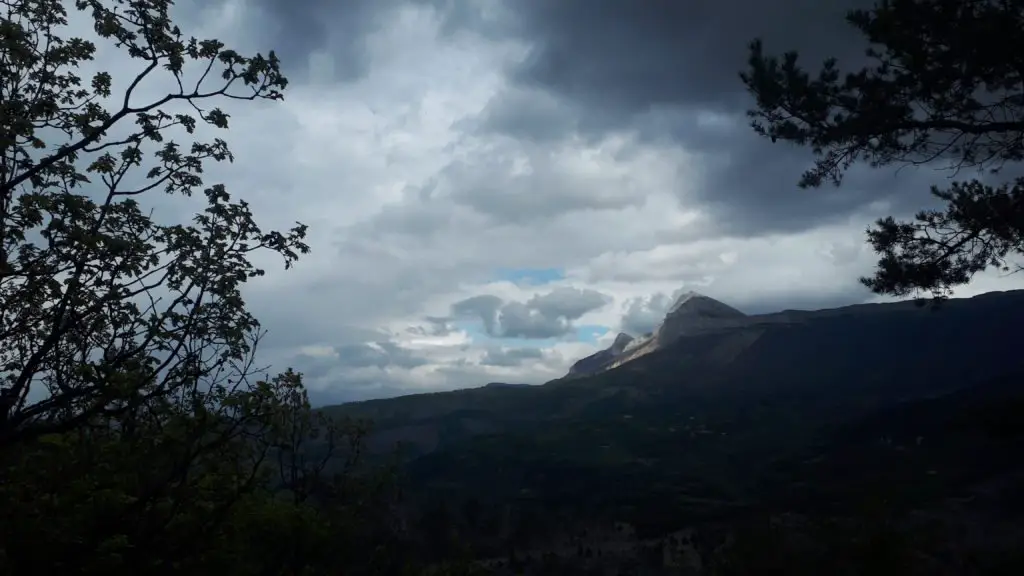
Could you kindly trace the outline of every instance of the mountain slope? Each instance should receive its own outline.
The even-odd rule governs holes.
[[[471,415],[498,423],[525,421],[578,414],[585,406],[603,402],[606,397],[627,389],[633,398],[694,392],[723,398],[739,391],[758,390],[768,393],[804,388],[817,392],[829,392],[879,389],[896,398],[944,391],[1010,370],[1021,363],[1016,331],[1024,317],[1024,291],[989,293],[969,299],[948,300],[940,310],[916,307],[913,303],[873,304],[810,312],[792,312],[746,317],[750,321],[737,327],[683,336],[672,344],[621,367],[578,380],[556,380],[542,386],[480,388],[350,403],[324,409],[330,412],[376,419],[379,430],[394,424],[428,423],[447,416]]]
[[[843,486],[875,486],[869,478],[899,478],[901,473],[874,474],[873,434],[905,420],[909,427],[902,436],[934,436],[945,416],[974,397],[983,398],[990,382],[1002,382],[998,404],[1012,405],[1023,389],[1014,387],[1024,374],[1018,331],[1024,323],[1024,290],[946,302],[938,311],[907,303],[862,305],[829,310],[744,317],[728,313],[616,368],[581,378],[557,380],[542,386],[484,388],[360,403],[328,408],[332,412],[372,418],[377,422],[372,447],[382,451],[402,441],[413,494],[456,501],[473,500],[491,506],[537,506],[548,514],[626,520],[651,533],[673,529],[683,520],[718,519],[750,509],[795,505],[793,498],[819,502],[846,498]],[[988,463],[1005,454],[1010,443],[987,444],[967,433],[955,437],[958,448],[940,463],[936,454],[917,460],[906,478],[918,478],[924,466],[962,469],[973,445]],[[914,406],[934,406],[937,416],[913,417]],[[929,492],[934,496],[962,481],[949,481]],[[827,464],[809,468],[800,463],[816,459]],[[811,494],[798,487],[811,484],[821,489]],[[962,482],[984,480],[973,475]]]
[[[616,368],[665,347],[669,346],[681,337],[726,330],[735,330],[743,328],[754,328],[766,322],[773,323],[784,321],[784,316],[774,315],[770,317],[760,316],[751,317],[719,301],[695,292],[690,291],[678,297],[652,335],[636,343],[605,366],[604,369]],[[754,332],[750,332],[747,339],[752,343],[757,337]]]
[[[596,373],[606,368],[630,346],[634,341],[633,337],[624,333],[619,333],[609,348],[597,352],[574,363],[570,368],[567,376],[577,377]]]

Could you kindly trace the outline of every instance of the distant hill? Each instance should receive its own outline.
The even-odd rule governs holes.
[[[496,382],[492,382],[485,385],[485,388],[510,388],[530,386],[530,384],[520,383],[508,383]]]
[[[539,386],[498,386],[355,403],[326,408],[329,412],[373,419],[376,424],[370,447],[379,453],[401,444],[411,495],[459,503],[473,502],[492,510],[531,509],[545,518],[595,518],[628,522],[651,535],[673,530],[681,524],[718,520],[754,510],[818,507],[838,510],[855,506],[864,490],[889,490],[910,505],[923,499],[941,499],[1014,472],[1023,444],[1019,422],[1024,421],[1024,363],[1019,332],[1024,323],[1024,290],[947,301],[937,309],[905,303],[860,305],[828,310],[747,316],[701,295],[688,295],[647,342],[623,344],[613,363],[595,360],[586,373]],[[910,481],[928,489],[896,488]],[[473,531],[481,539],[488,532],[482,528]]]

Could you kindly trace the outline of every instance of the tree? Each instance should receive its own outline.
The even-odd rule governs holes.
[[[233,200],[222,184],[204,182],[204,165],[234,160],[223,138],[200,139],[202,130],[227,129],[230,116],[215,105],[224,101],[280,100],[287,83],[275,54],[243,56],[216,40],[187,38],[171,19],[172,0],[0,0],[0,519],[0,573],[151,574],[204,574],[357,573],[351,554],[379,553],[366,519],[382,522],[369,492],[352,480],[363,433],[358,425],[330,422],[311,410],[299,373],[259,378],[254,354],[263,332],[242,298],[242,285],[264,272],[249,261],[256,250],[277,253],[287,268],[308,250],[303,224],[284,232],[261,230],[244,200]],[[140,200],[153,194],[189,196],[201,190],[206,206],[189,222],[159,222]],[[97,42],[107,42],[139,64],[139,74],[115,80],[108,71],[81,78],[81,66],[94,58]],[[94,39],[68,38],[68,5],[92,20]],[[145,101],[142,85],[156,78],[175,89]],[[362,539],[343,545],[358,530]]]
[[[90,540],[110,536],[105,525],[137,521],[138,538],[166,535],[180,517],[172,509],[185,503],[191,472],[208,479],[243,465],[240,452],[233,450],[270,410],[275,391],[267,383],[251,384],[253,351],[260,335],[258,323],[246,310],[238,289],[247,279],[262,273],[245,259],[252,250],[266,248],[279,252],[288,265],[306,248],[301,225],[287,234],[261,232],[244,202],[232,202],[222,184],[204,188],[208,207],[190,225],[158,224],[136,199],[154,191],[187,196],[202,185],[203,162],[232,159],[223,139],[180,145],[169,137],[194,134],[200,124],[227,129],[228,115],[216,108],[204,110],[202,104],[215,98],[280,99],[285,82],[275,56],[244,58],[216,41],[185,38],[169,19],[169,0],[119,1],[78,0],[73,6],[90,15],[99,41],[109,41],[142,64],[142,71],[115,97],[111,74],[102,71],[85,80],[75,72],[97,51],[93,40],[63,37],[68,21],[65,4],[57,0],[4,0],[0,32],[0,447],[4,457],[6,488],[36,492],[51,480],[55,519],[69,541],[65,554],[111,543]],[[138,102],[141,83],[165,71],[179,89],[148,102]],[[194,86],[185,88],[189,62],[206,72]],[[71,508],[60,504],[78,499],[79,526],[72,525]],[[192,113],[168,112],[176,104],[188,106]],[[17,509],[14,498],[3,502],[9,513]],[[146,515],[127,515],[128,508],[146,509]],[[18,534],[32,534],[30,522],[24,522]],[[123,476],[131,469],[140,470],[131,481]],[[100,558],[93,548],[84,564]],[[16,464],[31,456],[32,468]]]
[[[1005,167],[1024,160],[1024,0],[879,0],[873,9],[852,11],[846,18],[872,45],[866,54],[873,64],[843,76],[835,59],[826,60],[815,77],[800,67],[796,51],[779,57],[766,55],[760,40],[751,42],[749,64],[740,77],[756,101],[756,108],[748,112],[755,132],[774,141],[783,140],[812,149],[817,161],[798,181],[802,188],[818,187],[827,182],[839,186],[847,169],[856,162],[867,162],[871,167],[921,165],[942,161],[955,174],[972,167],[986,177],[956,182],[947,189],[932,187],[932,194],[945,202],[945,210],[924,210],[909,221],[883,218],[868,231],[869,242],[880,256],[874,276],[860,280],[877,293],[896,295],[928,293],[940,299],[981,271],[994,266],[1010,272],[1011,258],[1024,252],[1024,178],[1009,178],[1001,184],[989,183]]]
[[[124,94],[113,95],[114,79],[105,71],[83,80],[75,72],[96,53],[94,41],[59,36],[67,24],[66,4],[58,0],[2,0],[7,12],[0,25],[0,324],[0,445],[68,430],[94,419],[130,413],[155,398],[222,394],[231,387],[245,384],[255,371],[251,358],[260,335],[258,322],[246,309],[239,290],[246,280],[264,274],[247,259],[257,249],[280,253],[287,268],[308,249],[302,224],[285,233],[260,231],[246,202],[232,200],[222,183],[202,187],[207,207],[189,224],[160,224],[137,200],[150,192],[189,196],[203,186],[203,164],[234,159],[223,139],[178,144],[172,136],[194,137],[199,126],[227,129],[229,114],[211,105],[218,100],[279,100],[287,83],[274,53],[244,57],[215,40],[187,39],[170,19],[171,0],[77,0],[74,7],[91,15],[98,41],[109,41],[140,63],[142,71],[125,84]],[[139,85],[164,72],[178,89],[140,103]]]

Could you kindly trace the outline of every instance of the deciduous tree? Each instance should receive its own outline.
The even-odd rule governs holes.
[[[217,40],[188,38],[172,20],[173,0],[0,0],[0,519],[0,573],[149,574],[283,574],[353,572],[355,555],[370,556],[375,544],[360,539],[361,551],[338,540],[352,534],[372,503],[351,479],[363,433],[361,426],[327,421],[311,409],[298,372],[260,378],[254,355],[263,331],[241,297],[244,283],[265,273],[250,261],[256,250],[277,253],[287,269],[307,249],[303,224],[283,232],[261,230],[245,200],[233,199],[223,184],[207,181],[203,168],[234,159],[225,140],[208,135],[228,128],[230,116],[217,105],[227,101],[280,100],[287,83],[275,54],[243,56]],[[170,222],[146,209],[146,198],[157,194],[185,197],[199,193],[205,204],[190,221]],[[139,65],[138,75],[115,78],[104,70],[83,78],[83,68],[95,56],[98,43],[107,43]],[[91,38],[70,37],[68,8],[91,23]],[[144,86],[171,86],[171,91],[146,97]]]
[[[88,79],[79,76],[79,68],[97,52],[94,40],[67,36],[67,3],[57,0],[4,0],[5,13],[0,28],[0,309],[0,444],[70,429],[97,417],[126,413],[155,398],[220,390],[246,381],[252,374],[251,356],[259,333],[258,321],[246,310],[239,288],[249,279],[264,274],[247,258],[257,249],[278,252],[288,267],[307,249],[302,224],[285,233],[261,231],[245,201],[232,199],[223,184],[203,181],[204,163],[230,161],[232,156],[223,138],[199,139],[200,126],[226,130],[230,117],[215,104],[224,100],[279,100],[287,83],[274,53],[245,57],[216,40],[187,38],[171,20],[170,0],[76,0],[73,6],[91,17],[98,41],[111,43],[140,63],[141,73],[122,82],[124,93],[114,95],[112,75],[101,70]],[[160,224],[139,202],[142,196],[161,193],[189,196],[198,191],[206,197],[206,208],[189,223]],[[139,86],[162,73],[176,89],[145,101]]]

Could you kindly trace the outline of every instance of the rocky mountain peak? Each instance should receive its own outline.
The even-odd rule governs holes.
[[[681,316],[696,316],[706,318],[744,318],[745,314],[717,300],[693,291],[689,291],[679,296],[667,313],[666,317]]]
[[[705,331],[711,329],[719,329],[736,325],[745,322],[747,315],[738,310],[719,301],[695,292],[687,292],[679,297],[666,315],[657,332],[657,340],[661,346],[667,345],[681,336]]]
[[[619,332],[609,350],[614,354],[618,354],[625,350],[628,345],[634,341],[634,338],[628,334]]]

